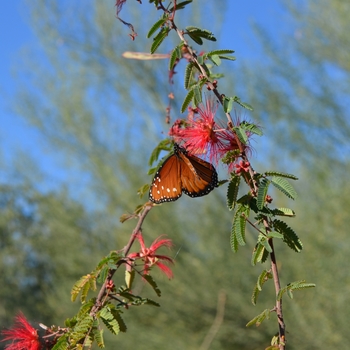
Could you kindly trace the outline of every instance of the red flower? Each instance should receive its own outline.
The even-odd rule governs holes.
[[[155,265],[160,268],[162,272],[166,274],[168,278],[172,278],[173,274],[170,268],[165,264],[161,262],[163,261],[166,263],[173,263],[173,259],[167,256],[163,255],[156,254],[156,251],[163,246],[170,248],[172,247],[172,241],[169,239],[161,239],[161,236],[154,241],[149,248],[146,247],[144,241],[142,234],[138,233],[136,236],[139,242],[141,247],[141,251],[137,253],[131,253],[127,256],[132,259],[142,259],[144,263],[144,268],[143,273],[148,274],[152,266]]]
[[[26,319],[22,313],[21,313],[16,316],[15,321],[13,328],[7,330],[3,330],[1,333],[5,336],[4,337],[3,341],[13,340],[11,344],[6,345],[5,349],[10,350],[40,350],[41,346],[37,332],[37,330],[32,327]]]
[[[232,130],[228,128],[222,123],[215,121],[215,116],[218,106],[213,99],[207,99],[204,105],[202,102],[195,110],[191,109],[186,121],[182,120],[177,120],[168,134],[173,137],[177,143],[183,143],[183,146],[189,153],[199,155],[207,154],[211,162],[217,163],[227,152],[239,151],[239,149],[235,134]],[[239,124],[239,120],[237,120],[237,125]]]
[[[235,164],[235,169],[236,167],[235,173],[238,175],[242,173],[243,172],[247,172],[249,171],[250,163],[248,161],[244,161],[242,160],[237,164]]]

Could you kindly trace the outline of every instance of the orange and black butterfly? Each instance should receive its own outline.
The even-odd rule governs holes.
[[[183,192],[191,197],[198,197],[203,196],[211,192],[214,188],[218,186],[218,175],[213,165],[193,155],[188,154],[186,150],[175,143],[174,146],[174,153],[166,159],[155,175],[149,191],[149,197],[151,201],[158,204],[164,202],[174,201],[181,197],[182,193]]]

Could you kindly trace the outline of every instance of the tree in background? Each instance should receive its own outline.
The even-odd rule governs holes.
[[[141,92],[135,91],[135,112],[131,113],[132,106],[125,106],[125,111],[140,118],[145,117],[145,122],[139,121],[140,131],[134,129],[130,135],[131,126],[126,118],[115,119],[113,105],[105,100],[116,101],[118,97],[113,92],[118,90],[121,97],[126,92],[125,86],[116,83],[136,77],[141,86],[145,89],[156,86],[165,90],[168,86],[160,84],[164,79],[153,80],[150,76],[145,77],[141,74],[145,69],[157,79],[156,66],[154,62],[133,64],[120,58],[120,52],[116,53],[111,52],[111,42],[118,42],[118,48],[123,34],[117,35],[117,30],[124,31],[115,20],[104,16],[109,13],[101,4],[96,4],[96,16],[97,26],[90,18],[80,21],[69,21],[66,11],[58,11],[57,7],[38,2],[42,27],[40,33],[51,52],[48,56],[53,64],[52,74],[45,73],[45,79],[40,82],[39,92],[45,93],[43,100],[34,98],[32,89],[28,89],[29,97],[21,96],[28,117],[36,118],[36,123],[47,136],[51,145],[70,158],[72,173],[79,167],[90,170],[82,181],[83,186],[72,189],[72,185],[81,182],[81,171],[78,181],[69,181],[67,185],[71,196],[76,199],[89,198],[88,203],[73,220],[58,220],[64,227],[59,230],[53,224],[48,230],[54,238],[59,239],[56,233],[66,231],[68,237],[60,240],[75,241],[68,234],[74,225],[81,234],[79,223],[83,219],[86,236],[84,245],[88,251],[91,241],[91,237],[96,237],[95,243],[102,246],[99,254],[105,254],[105,246],[109,244],[111,232],[117,228],[116,214],[130,205],[135,185],[143,183],[142,176],[133,175],[140,172],[139,159],[144,155],[141,150],[150,142],[147,134],[144,139],[137,137],[146,133],[150,128],[159,132],[161,126],[150,124],[149,119],[138,111],[146,112],[144,97]],[[182,247],[177,257],[177,266],[187,266],[191,274],[176,268],[177,278],[168,286],[166,282],[162,288],[164,295],[161,300],[162,308],[176,310],[173,314],[162,311],[149,309],[149,314],[140,320],[136,311],[129,337],[122,336],[117,339],[118,345],[127,346],[133,345],[132,335],[137,335],[141,347],[149,348],[151,346],[161,348],[167,343],[170,334],[174,334],[174,348],[197,348],[207,332],[215,315],[217,286],[230,291],[226,306],[225,320],[211,348],[241,347],[260,348],[264,335],[259,331],[249,331],[251,338],[247,339],[247,333],[241,329],[249,318],[247,314],[253,315],[246,301],[256,274],[247,272],[242,280],[239,274],[233,276],[227,270],[239,271],[245,269],[248,258],[244,261],[241,256],[231,256],[226,239],[218,240],[218,226],[212,218],[220,216],[220,222],[228,222],[229,216],[222,218],[222,194],[202,198],[203,207],[199,213],[183,214],[184,209],[164,206],[151,216],[148,230],[150,237],[169,232],[168,226],[173,227],[171,236],[180,237],[176,243]],[[301,316],[297,312],[299,308],[305,309],[307,297],[292,304],[296,314],[295,323],[289,327],[301,336],[299,341],[290,339],[300,348],[315,345],[314,332],[299,323],[301,317],[304,325],[316,327],[312,319],[314,317],[328,323],[328,328],[336,332],[332,337],[324,337],[322,343],[338,344],[340,334],[347,335],[340,321],[341,312],[330,320],[324,316],[324,308],[315,309]],[[58,271],[49,277],[55,278],[55,291],[66,297],[70,282],[67,281],[67,286],[57,287],[66,276],[66,266],[52,260]],[[57,214],[58,202],[48,200],[41,210],[48,223],[53,222]],[[324,217],[319,222],[311,221],[315,226],[310,232],[310,240],[304,241],[306,246],[311,247],[316,233],[318,239],[325,240],[317,224],[326,223],[332,228],[333,214],[331,222]],[[309,265],[310,275],[319,270],[332,269],[339,271],[335,263],[333,268],[325,262],[321,267],[314,258],[315,265],[311,266],[306,253],[304,267]],[[287,258],[284,262],[287,266],[285,279],[294,279],[294,275],[300,275],[298,266],[294,266]],[[71,36],[72,27],[62,24],[64,19],[69,23],[85,24],[87,28],[73,31],[87,35],[75,38]],[[67,62],[56,55],[57,45],[61,45],[61,54],[71,58],[68,62],[75,63],[71,70],[67,69]],[[180,229],[179,218],[193,224],[194,228],[185,233]],[[320,247],[335,253],[340,264],[343,256],[325,241]],[[103,131],[96,128],[96,117],[105,118],[105,127]],[[159,101],[160,94],[154,89],[154,105],[164,105],[164,101]],[[63,208],[69,205],[57,194],[49,194],[56,197]],[[50,260],[59,259],[63,248],[50,256]],[[254,106],[256,110],[263,110],[255,99],[248,99]],[[148,333],[155,325],[159,331],[150,339]],[[125,140],[129,156],[125,157],[121,151]],[[285,116],[274,109],[269,115],[273,116]],[[54,249],[59,247],[49,239],[46,243]],[[141,145],[127,141],[134,138],[135,134]],[[340,191],[336,187],[331,198],[338,197]],[[51,296],[52,304],[59,304],[59,299]],[[95,91],[89,91],[90,83],[94,81]],[[76,254],[81,254],[82,244],[78,244]],[[326,292],[323,298],[319,298],[320,302],[331,297]],[[55,315],[56,319],[46,321],[57,323],[62,320]],[[207,218],[205,225],[197,226],[203,222],[203,212]],[[344,305],[340,298],[337,304],[341,310]],[[274,101],[272,94],[264,97],[269,101]],[[286,103],[290,99],[280,98],[280,104]],[[126,175],[123,170],[130,166],[130,174]],[[104,89],[97,88],[96,82],[101,82]],[[77,267],[76,278],[81,274],[81,268]],[[91,221],[91,211],[95,214],[93,225]],[[293,148],[299,145],[294,143],[299,138],[293,138]],[[206,253],[208,245],[211,247],[210,256]],[[193,285],[192,280],[206,283]],[[88,15],[82,11],[74,11],[74,17],[77,13]],[[240,286],[232,293],[232,285]],[[47,293],[41,293],[41,297],[49,298]],[[218,271],[214,277],[208,271]],[[62,272],[62,280],[58,279],[58,272]],[[33,311],[36,319],[40,319],[39,314]],[[330,202],[329,206],[335,209],[335,203]],[[79,255],[83,262],[87,260],[83,255]],[[116,239],[123,241],[119,232]],[[42,267],[37,270],[42,277]],[[185,200],[184,206],[192,204]],[[104,53],[98,57],[93,57],[98,53]],[[55,87],[49,95],[51,85]],[[294,118],[300,114],[292,112]],[[265,329],[267,335],[272,329]],[[74,212],[66,209],[63,213]],[[124,68],[117,70],[118,64]],[[167,222],[163,222],[163,217],[167,217]],[[137,157],[133,156],[136,147]],[[50,207],[52,214],[47,216]],[[120,76],[114,76],[118,70]],[[227,232],[227,226],[221,230]],[[127,71],[130,76],[123,76]],[[91,189],[87,194],[85,188]],[[325,183],[328,178],[324,175],[324,179]],[[75,256],[68,253],[64,256]],[[245,77],[244,81],[252,81]],[[218,270],[218,266],[226,267]],[[232,336],[232,328],[236,333]],[[150,113],[156,111],[156,106]],[[34,196],[34,202],[39,200]],[[190,247],[188,241],[193,242]],[[23,243],[23,250],[27,249]],[[15,298],[21,300],[26,298]]]

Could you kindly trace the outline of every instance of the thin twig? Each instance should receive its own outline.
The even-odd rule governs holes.
[[[219,330],[222,323],[224,319],[225,306],[226,300],[226,294],[225,290],[221,290],[218,295],[217,310],[215,318],[211,327],[203,341],[200,347],[200,350],[205,350],[209,349],[211,344]]]
[[[278,321],[279,329],[279,346],[280,350],[284,350],[285,348],[285,326],[282,309],[282,298],[277,299],[276,297],[276,312]],[[275,288],[276,296],[278,295],[281,288],[280,285],[279,275],[277,265],[274,247],[273,242],[273,241],[270,237],[269,242],[269,243],[272,249],[272,251],[270,254],[271,263],[271,267]]]
[[[109,269],[108,272],[107,277],[100,290],[96,299],[95,303],[90,312],[91,317],[95,317],[97,311],[101,309],[104,304],[103,299],[106,292],[108,282],[112,279],[113,276],[116,271],[126,260],[122,259],[117,263],[117,269]],[[128,254],[135,240],[137,233],[140,232],[143,222],[149,211],[152,209],[153,205],[146,205],[143,210],[139,216],[139,219],[131,235],[128,243],[123,249],[124,257]]]

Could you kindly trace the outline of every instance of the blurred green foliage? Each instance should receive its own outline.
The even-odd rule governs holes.
[[[22,310],[32,322],[62,325],[65,318],[72,316],[79,305],[70,303],[70,288],[80,276],[89,272],[103,256],[113,249],[122,249],[136,222],[119,223],[119,216],[144,201],[137,198],[136,189],[149,180],[146,176],[147,159],[157,140],[166,135],[168,126],[164,122],[167,93],[172,90],[167,81],[167,61],[135,61],[122,58],[123,51],[149,52],[150,43],[144,40],[129,41],[127,30],[114,16],[113,2],[91,1],[76,3],[37,0],[30,2],[33,27],[42,45],[42,56],[27,58],[23,70],[31,73],[21,85],[14,106],[20,116],[36,127],[44,138],[43,148],[62,166],[65,176],[50,190],[43,190],[42,181],[55,181],[27,170],[31,160],[20,158],[12,172],[19,175],[17,181],[10,180],[0,188],[0,245],[1,287],[0,327],[9,326],[17,310]],[[317,283],[317,289],[295,293],[294,300],[284,299],[289,349],[341,348],[350,340],[347,328],[349,277],[346,263],[350,248],[347,233],[350,222],[347,206],[350,190],[348,182],[349,119],[347,110],[349,91],[348,41],[350,6],[339,0],[330,2],[322,0],[320,5],[311,3],[300,5],[298,1],[288,2],[285,14],[291,22],[292,33],[275,33],[273,38],[258,28],[266,55],[257,62],[235,62],[240,68],[234,80],[245,84],[239,87],[250,98],[245,98],[255,109],[254,116],[264,128],[273,152],[260,160],[261,171],[276,169],[297,173],[300,179],[297,189],[300,195],[293,207],[297,215],[292,224],[305,246],[302,254],[293,253],[282,244],[275,244],[283,286],[293,280],[305,279]],[[123,315],[129,329],[126,334],[107,337],[106,348],[171,349],[199,349],[215,318],[219,294],[226,294],[224,321],[209,349],[261,349],[267,346],[271,335],[276,332],[275,321],[266,322],[259,328],[245,328],[245,324],[263,309],[271,307],[272,283],[266,284],[255,307],[250,302],[254,284],[263,267],[250,265],[255,232],[246,235],[248,244],[236,254],[231,252],[229,238],[232,218],[226,207],[224,186],[200,199],[183,198],[175,203],[167,203],[152,210],[145,223],[144,234],[149,243],[162,233],[168,235],[175,243],[176,264],[174,268],[175,278],[170,281],[156,273],[162,293],[160,300],[141,280],[137,288],[161,304],[161,308],[144,307],[129,310]],[[140,37],[145,35],[157,16],[148,5],[128,2],[124,14],[135,25]],[[181,20],[184,25],[196,25],[202,21],[208,8],[193,2],[193,12],[182,11]],[[216,16],[218,28],[224,12],[209,4],[212,16]],[[184,96],[183,86],[175,86],[175,93]],[[284,199],[274,195],[274,201],[284,207]],[[174,106],[174,120],[180,107]],[[224,80],[231,85],[231,75]],[[254,147],[260,153],[258,142]]]

